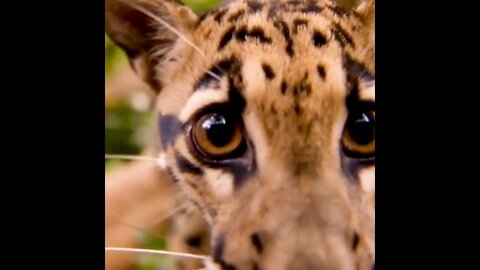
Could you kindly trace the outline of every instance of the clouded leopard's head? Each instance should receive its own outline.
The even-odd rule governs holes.
[[[344,9],[329,1],[317,0],[284,0],[270,1],[258,0],[230,1],[201,16],[175,0],[106,0],[106,31],[112,40],[126,52],[136,73],[158,93],[158,127],[161,144],[160,154],[166,161],[166,166],[187,196],[198,205],[211,226],[212,256],[223,269],[274,269],[278,270],[313,269],[370,269],[374,268],[375,118],[375,84],[374,1],[369,1],[352,10]]]

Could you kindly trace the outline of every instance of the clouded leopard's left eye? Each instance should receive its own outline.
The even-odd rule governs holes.
[[[242,124],[241,117],[237,117],[233,116],[228,113],[216,112],[209,112],[199,117],[192,125],[190,137],[195,150],[203,158],[210,160],[221,160],[235,158],[241,156],[245,151],[246,147],[246,143],[244,135],[244,129]]]

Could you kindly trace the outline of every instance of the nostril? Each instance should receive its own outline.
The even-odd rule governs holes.
[[[353,236],[352,245],[352,249],[354,252],[357,248],[360,240],[360,237],[357,232],[354,232]]]
[[[252,234],[250,238],[253,245],[256,249],[258,253],[262,253],[263,249],[263,245],[259,234],[256,232]]]
[[[220,260],[223,255],[223,252],[225,243],[225,239],[224,235],[221,235],[216,239],[213,250],[214,260]]]
[[[186,244],[191,247],[196,248],[200,247],[202,244],[202,237],[199,235],[193,235],[185,240]]]

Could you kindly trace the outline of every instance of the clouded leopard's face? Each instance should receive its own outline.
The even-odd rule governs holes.
[[[184,192],[203,212],[211,227],[213,259],[224,269],[370,269],[374,268],[375,93],[374,0],[364,3],[354,10],[345,10],[328,1],[319,0],[237,1],[228,3],[202,16],[195,15],[188,7],[172,0],[106,0],[106,30],[113,41],[125,50],[135,71],[158,93],[158,123],[161,146],[159,155]]]

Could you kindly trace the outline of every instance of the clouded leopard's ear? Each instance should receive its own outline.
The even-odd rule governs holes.
[[[139,77],[145,81],[156,93],[161,90],[162,84],[155,70],[155,66],[164,61],[166,56],[173,48],[179,37],[178,33],[185,36],[195,25],[198,20],[198,16],[186,6],[175,0],[105,0],[105,30],[110,39],[118,46],[125,51],[132,67]],[[177,34],[173,32],[177,30]]]

